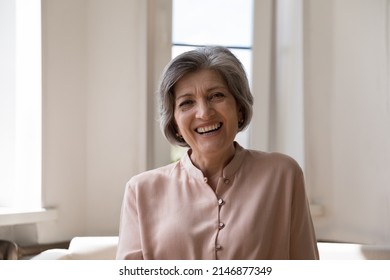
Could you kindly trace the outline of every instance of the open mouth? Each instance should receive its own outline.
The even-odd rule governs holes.
[[[208,126],[204,127],[200,127],[196,129],[196,132],[200,134],[205,134],[213,132],[218,130],[222,127],[222,123],[218,123]]]

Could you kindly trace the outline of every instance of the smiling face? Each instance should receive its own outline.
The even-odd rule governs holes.
[[[201,70],[196,72],[184,75],[174,86],[175,100],[175,107],[174,116],[178,132],[192,149],[192,153],[198,157],[221,156],[225,153],[231,153],[234,148],[233,142],[238,131],[238,123],[242,117],[239,111],[235,100],[222,77],[217,72],[210,70]]]

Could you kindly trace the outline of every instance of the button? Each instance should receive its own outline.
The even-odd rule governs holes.
[[[217,251],[222,250],[222,246],[218,244],[216,244],[215,249]]]
[[[219,229],[223,229],[225,226],[225,224],[221,222],[219,224]]]
[[[225,204],[225,202],[221,197],[218,201],[219,206],[221,206]]]
[[[227,178],[225,178],[223,179],[225,184],[229,184],[230,182],[231,181]]]
[[[207,177],[203,177],[205,178],[203,179],[206,184],[208,182],[208,178]]]

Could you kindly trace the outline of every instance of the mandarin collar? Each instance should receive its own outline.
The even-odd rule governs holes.
[[[223,170],[222,177],[225,178],[229,179],[233,177],[241,165],[244,158],[245,153],[245,149],[236,142],[234,142],[235,148],[235,153],[231,161],[227,164]],[[202,171],[195,166],[192,162],[189,155],[190,155],[190,150],[188,150],[185,154],[180,160],[182,165],[191,177],[198,180],[202,180],[204,179],[204,175]]]

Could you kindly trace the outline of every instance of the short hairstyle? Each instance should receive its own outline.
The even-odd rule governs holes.
[[[188,147],[188,145],[183,138],[178,137],[174,118],[175,102],[174,86],[185,74],[195,72],[206,69],[218,72],[225,81],[230,92],[234,97],[236,101],[238,110],[242,113],[243,121],[239,123],[238,132],[244,130],[249,124],[251,120],[253,112],[253,97],[250,90],[247,76],[242,64],[232,53],[229,49],[219,46],[210,46],[206,47],[202,47],[183,53],[172,60],[165,68],[162,75],[158,91],[159,97],[160,125],[162,132],[171,144]]]

